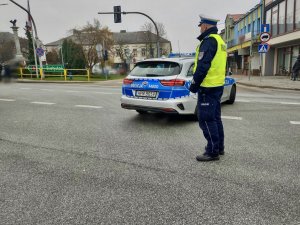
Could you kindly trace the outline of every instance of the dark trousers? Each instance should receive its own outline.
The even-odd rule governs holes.
[[[213,156],[218,155],[220,151],[224,151],[224,133],[223,124],[221,118],[221,97],[223,93],[224,87],[205,88],[201,88],[198,93],[198,111],[199,125],[203,132],[204,137],[207,141],[206,154]]]

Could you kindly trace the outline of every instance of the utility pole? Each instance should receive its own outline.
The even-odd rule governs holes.
[[[122,14],[126,15],[127,14],[139,14],[145,16],[149,19],[150,19],[152,23],[153,23],[156,30],[157,36],[157,44],[156,42],[157,50],[157,58],[161,57],[160,56],[160,47],[159,38],[160,40],[158,28],[155,22],[151,17],[144,13],[140,12],[124,12],[126,11],[121,12],[121,7],[119,6],[115,7],[114,6],[114,10],[118,10],[114,12],[100,12],[97,14],[114,14],[115,16],[115,22],[119,23],[121,22],[121,18],[120,15]]]

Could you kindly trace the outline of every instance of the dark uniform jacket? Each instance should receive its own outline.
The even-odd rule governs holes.
[[[190,91],[194,93],[196,93],[200,88],[201,83],[202,83],[206,76],[211,66],[211,63],[215,56],[217,51],[218,45],[218,44],[215,38],[209,37],[210,34],[215,34],[219,33],[217,27],[213,27],[207,30],[198,37],[198,39],[201,43],[201,45],[199,51],[199,55],[197,68],[193,76],[193,81],[190,87]]]

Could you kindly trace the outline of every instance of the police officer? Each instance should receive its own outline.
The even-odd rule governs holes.
[[[221,97],[223,93],[225,79],[227,55],[226,50],[226,45],[222,39],[218,34],[217,24],[218,20],[209,17],[201,16],[199,26],[202,34],[197,38],[200,42],[197,48],[196,53],[193,79],[189,90],[194,93],[198,93],[198,115],[200,128],[202,129],[204,136],[207,141],[204,154],[196,157],[197,161],[208,161],[219,160],[219,155],[224,155],[224,134],[223,125],[221,119]]]

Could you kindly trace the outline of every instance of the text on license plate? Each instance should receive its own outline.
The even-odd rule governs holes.
[[[157,92],[153,91],[136,91],[136,96],[139,97],[145,97],[152,98],[156,98],[157,94]]]

